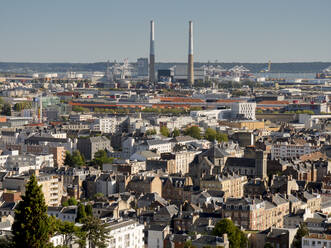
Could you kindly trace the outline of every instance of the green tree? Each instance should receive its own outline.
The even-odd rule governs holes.
[[[75,245],[76,243],[79,247],[80,248],[85,248],[86,246],[86,242],[87,236],[86,232],[81,229],[83,228],[80,228],[75,234],[75,235],[77,238],[75,240]]]
[[[57,231],[64,236],[64,246],[68,248],[75,238],[76,234],[80,232],[81,231],[79,227],[75,226],[75,224],[71,222],[66,221],[62,222],[63,221],[57,221]]]
[[[5,103],[2,108],[2,110],[1,114],[7,116],[11,116],[11,105],[9,103]]]
[[[207,140],[212,142],[216,140],[217,133],[216,130],[215,130],[211,128],[207,128],[205,132],[205,139],[207,139]]]
[[[91,162],[91,165],[101,167],[103,164],[108,163],[112,163],[112,162],[114,158],[112,158],[108,157],[107,152],[104,150],[100,150],[98,151],[94,154],[94,158]]]
[[[77,212],[77,216],[75,221],[79,223],[83,223],[87,216],[85,209],[85,205],[81,204],[79,204],[78,207]]]
[[[239,90],[236,90],[232,92],[232,96],[236,97],[241,96],[246,96],[247,94],[247,92]]]
[[[13,108],[15,111],[21,111],[22,109],[22,104],[20,103],[16,103]]]
[[[169,137],[170,136],[170,132],[168,128],[166,126],[162,126],[160,129],[160,133],[164,136]]]
[[[103,224],[99,218],[88,216],[85,220],[84,224],[82,228],[83,231],[86,232],[86,236],[89,243],[89,247],[102,248],[106,248],[107,246],[107,241],[109,240],[108,231],[107,229],[108,225],[104,223]]]
[[[22,201],[20,201],[17,208],[15,212],[15,218],[13,226],[13,240],[15,247],[43,248],[49,246],[49,240],[54,230],[52,226],[53,219],[47,216],[47,206],[40,186],[38,186],[36,177],[33,174],[26,186],[25,196],[22,196]]]
[[[194,248],[193,244],[192,246],[192,242],[193,241],[189,240],[185,242],[184,247],[185,248]]]
[[[186,134],[184,135],[187,135],[197,139],[201,139],[202,138],[201,135],[201,131],[199,127],[197,126],[193,126],[188,128],[187,128],[184,133]]]
[[[64,159],[64,164],[69,166],[72,167],[74,166],[74,162],[72,156],[70,152],[66,151],[65,160]]]
[[[213,234],[217,236],[221,236],[225,233],[227,233],[229,239],[230,245],[230,247],[235,248],[246,248],[247,244],[247,239],[245,235],[239,228],[235,226],[231,220],[227,219],[223,219],[217,223],[214,228],[213,233]]]
[[[180,132],[176,127],[172,133],[172,136],[175,137],[180,136]]]
[[[72,155],[72,159],[74,166],[80,166],[84,165],[84,159],[80,152],[78,151],[80,150],[75,150]]]
[[[217,132],[216,138],[218,142],[228,142],[228,135],[220,132]]]
[[[78,201],[73,197],[69,198],[67,201],[69,206],[73,206],[78,205]]]
[[[72,109],[72,111],[77,112],[89,112],[89,110],[90,109],[79,106],[73,106]]]
[[[32,103],[30,102],[26,102],[28,101],[24,102],[16,103],[13,108],[14,108],[14,110],[19,112],[23,110],[23,109],[27,109],[32,108]]]
[[[302,246],[302,238],[310,233],[309,232],[309,231],[306,225],[307,224],[302,223],[298,229],[296,234],[294,238],[293,247],[296,248],[301,248]]]
[[[87,204],[89,205],[86,205],[85,209],[86,211],[86,215],[89,216],[93,216],[93,209],[91,204]]]
[[[0,247],[3,248],[14,248],[12,241],[9,237],[3,237],[1,238],[0,239]]]
[[[151,129],[146,131],[146,135],[155,135],[156,134],[156,130],[155,129]]]
[[[98,201],[102,200],[103,197],[104,199],[104,194],[99,192],[100,193],[96,193],[93,198],[94,198],[94,200]]]

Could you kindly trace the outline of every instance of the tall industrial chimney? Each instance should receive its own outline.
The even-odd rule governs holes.
[[[189,43],[188,60],[188,82],[190,85],[192,87],[194,83],[194,68],[193,51],[193,22],[191,21],[189,21]]]
[[[149,73],[149,78],[150,82],[155,82],[155,58],[154,41],[154,23],[153,19],[150,23],[150,56]]]

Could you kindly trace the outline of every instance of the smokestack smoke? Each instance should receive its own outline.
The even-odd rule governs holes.
[[[150,82],[155,82],[155,55],[154,38],[154,22],[155,21],[151,20],[150,25],[150,59],[149,74],[149,78]]]
[[[188,82],[190,85],[192,87],[194,83],[194,67],[193,50],[193,22],[191,21],[189,21],[189,43],[188,60]]]

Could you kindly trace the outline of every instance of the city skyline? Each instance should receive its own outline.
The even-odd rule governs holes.
[[[258,62],[265,63],[269,60],[276,62],[290,62],[331,61],[331,53],[329,47],[331,36],[327,31],[331,23],[328,13],[331,3],[324,1],[279,1],[272,3],[258,0],[249,2],[241,1],[203,3],[184,0],[178,3],[174,1],[161,2],[147,1],[135,2],[123,1],[115,3],[100,0],[98,4],[81,1],[72,1],[68,3],[61,1],[54,3],[39,1],[26,3],[22,1],[12,1],[3,3],[0,21],[7,25],[0,26],[0,30],[3,35],[0,48],[0,62],[94,62],[110,60],[122,61],[125,57],[134,62],[139,57],[148,57],[149,51],[149,23],[152,18],[155,22],[155,62],[187,62],[187,22],[191,19],[194,23],[195,61],[242,62]]]

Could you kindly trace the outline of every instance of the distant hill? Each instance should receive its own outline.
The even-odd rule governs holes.
[[[106,62],[88,63],[18,63],[0,62],[0,72],[30,73],[35,72],[58,72],[79,71],[84,72],[101,71],[105,71],[107,63]],[[314,73],[319,72],[324,69],[331,65],[331,62],[300,62],[296,63],[272,63],[271,68],[271,72],[278,73]],[[236,65],[242,65],[249,69],[253,73],[259,72],[267,66],[267,63],[237,63],[210,63],[213,65],[219,65],[227,69],[228,69]],[[156,69],[160,68],[164,69],[176,65],[185,63],[156,63]],[[207,63],[196,62],[194,66],[200,66]]]

